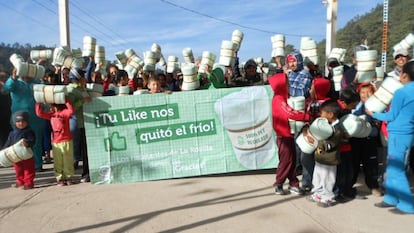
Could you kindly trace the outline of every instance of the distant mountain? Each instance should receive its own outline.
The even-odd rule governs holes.
[[[379,57],[378,62],[380,62],[382,51],[383,16],[383,5],[380,4],[364,15],[360,16],[357,16],[347,23],[345,27],[341,29],[337,32],[337,36],[336,47],[347,49],[347,58],[346,62],[351,62],[350,58],[354,47],[363,43],[366,38],[370,49],[378,50]],[[412,18],[412,12],[414,12],[414,1],[410,0],[389,0],[388,23],[388,33],[387,56],[387,70],[391,70],[394,66],[392,55],[393,51],[393,46],[398,43],[408,35],[409,33],[414,32],[414,21]],[[324,62],[325,60],[324,54],[326,41],[324,40],[318,44],[318,49],[321,53],[319,56],[320,61]],[[340,17],[340,12],[338,12],[338,17]]]

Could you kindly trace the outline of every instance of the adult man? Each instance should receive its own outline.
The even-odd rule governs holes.
[[[304,69],[303,59],[302,55],[298,52],[294,51],[289,54],[286,58],[286,64],[288,65],[287,74],[289,81],[290,86],[289,91],[289,96],[304,96],[305,98],[309,97],[309,93],[312,83],[312,76],[307,69]]]
[[[235,62],[232,66],[232,76],[231,81],[229,84],[230,87],[252,86],[257,85],[262,85],[266,83],[267,81],[267,76],[262,70],[262,74],[257,72],[258,65],[253,58],[246,61],[243,68],[244,72],[244,74],[240,73],[239,68],[238,57],[235,57]],[[262,69],[262,66],[258,68]]]
[[[386,192],[382,202],[374,204],[380,208],[395,207],[391,212],[398,214],[414,214],[414,200],[412,196],[408,179],[406,175],[405,162],[408,153],[414,142],[414,95],[411,94],[414,92],[414,61],[410,61],[403,66],[400,76],[400,82],[405,86],[395,91],[389,111],[384,113],[373,113],[368,110],[365,111],[374,118],[388,122],[387,128],[389,136],[388,143],[388,156],[386,170],[385,186]]]

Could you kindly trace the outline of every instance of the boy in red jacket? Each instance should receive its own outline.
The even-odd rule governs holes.
[[[289,186],[288,190],[293,193],[302,195],[303,191],[299,186],[299,181],[296,175],[296,153],[294,136],[291,132],[289,124],[289,119],[300,121],[309,121],[309,115],[295,110],[290,107],[287,102],[289,95],[289,81],[284,73],[280,73],[274,75],[269,78],[269,84],[274,92],[274,96],[272,100],[272,110],[273,128],[276,132],[279,160],[279,164],[277,170],[276,180],[274,184],[275,188],[275,194],[282,195],[286,194],[282,186],[287,178],[289,181]]]

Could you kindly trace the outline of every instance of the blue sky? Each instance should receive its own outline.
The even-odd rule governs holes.
[[[292,44],[298,48],[301,36],[308,36],[319,42],[325,38],[326,26],[326,6],[322,4],[320,0],[260,0],[254,1],[236,0],[124,0],[120,1],[110,0],[69,0],[71,48],[82,48],[82,40],[85,35],[94,36],[97,40],[97,44],[105,46],[107,59],[114,60],[116,52],[132,48],[142,57],[142,52],[149,50],[154,42],[161,46],[164,57],[171,55],[178,56],[182,62],[182,50],[187,47],[191,47],[195,56],[200,56],[203,51],[209,51],[215,53],[218,57],[222,40],[231,40],[232,33],[236,28],[244,33],[244,38],[239,52],[240,61],[244,61],[253,57],[263,57],[265,61],[269,60],[272,47],[270,37],[275,34],[285,34],[287,44]],[[10,1],[0,0],[0,41],[9,44],[15,43],[36,45],[59,46],[58,0],[28,0]],[[338,1],[338,18],[337,25],[338,29],[342,28],[348,21],[358,15],[362,15],[384,2],[380,0],[366,0],[350,1]]]

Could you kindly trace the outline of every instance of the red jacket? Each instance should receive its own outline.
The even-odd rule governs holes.
[[[272,101],[272,110],[273,128],[275,131],[277,136],[286,137],[294,137],[291,133],[289,123],[289,119],[300,121],[309,121],[309,115],[303,112],[297,111],[290,107],[287,102],[288,97],[288,85],[287,87],[288,79],[284,73],[279,73],[274,75],[269,78],[269,83],[274,93]]]
[[[64,109],[58,112],[45,112],[42,110],[42,106],[40,103],[36,103],[36,113],[40,118],[44,118],[45,119],[50,120],[51,125],[52,129],[52,141],[53,143],[57,143],[64,142],[72,140],[72,135],[70,131],[69,122],[69,120],[71,116],[74,112],[72,104],[67,100],[65,104],[66,105],[66,109]]]

